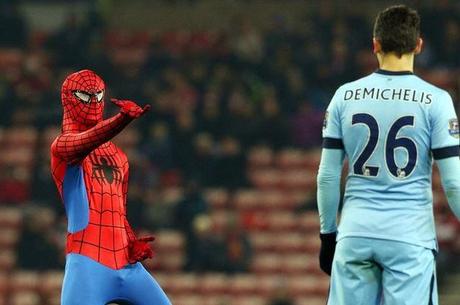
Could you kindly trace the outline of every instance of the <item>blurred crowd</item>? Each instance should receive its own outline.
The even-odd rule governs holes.
[[[129,217],[135,228],[151,230],[174,228],[182,231],[186,237],[187,259],[185,270],[210,270],[236,272],[247,270],[251,257],[251,245],[237,217],[229,213],[228,226],[220,236],[213,235],[207,214],[209,207],[201,192],[204,187],[224,187],[230,190],[250,186],[246,173],[247,151],[255,146],[267,146],[274,150],[290,147],[308,149],[320,147],[323,114],[330,98],[340,84],[356,79],[376,69],[376,61],[371,53],[372,21],[363,13],[347,13],[319,9],[316,13],[305,17],[304,26],[291,28],[282,16],[274,17],[269,28],[262,30],[243,18],[235,18],[234,24],[226,30],[211,30],[195,32],[180,30],[157,33],[113,31],[94,8],[83,19],[71,14],[57,32],[33,32],[13,2],[2,2],[0,12],[0,70],[0,127],[33,126],[39,131],[61,124],[60,85],[69,72],[85,68],[93,69],[106,81],[108,96],[152,104],[151,113],[129,128],[136,128],[140,136],[129,156],[131,163]],[[45,269],[62,267],[62,236],[56,236],[56,222],[65,230],[63,211],[49,173],[48,149],[37,149],[32,183],[25,193],[21,191],[18,198],[5,193],[0,196],[0,201],[29,201],[51,207],[53,212],[30,212],[18,246],[23,254],[17,263],[24,268]],[[440,0],[434,7],[420,8],[425,50],[417,59],[417,73],[443,86],[459,101],[460,37],[459,11]],[[185,187],[184,197],[173,204],[166,202],[159,191],[164,185],[176,185]],[[0,177],[0,189],[16,178],[14,169],[3,168]],[[18,65],[5,65],[6,57],[12,49],[22,54]],[[30,255],[50,258],[33,265]],[[117,110],[106,102],[107,114],[113,113]]]

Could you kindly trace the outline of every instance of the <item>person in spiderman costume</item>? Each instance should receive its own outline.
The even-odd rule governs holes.
[[[148,243],[153,241],[153,237],[137,238],[126,219],[126,203],[129,167],[126,155],[110,140],[124,129],[130,122],[146,113],[151,105],[147,105],[142,108],[132,101],[112,99],[112,102],[120,108],[120,112],[114,116],[103,120],[105,85],[102,79],[91,70],[82,70],[68,76],[63,83],[61,95],[63,110],[63,119],[62,132],[51,145],[51,163],[52,175],[64,204],[68,220],[68,228],[66,252],[66,262],[61,299],[61,305],[104,305],[112,302],[135,305],[171,305],[170,301],[153,277],[145,269],[139,261],[153,257],[153,252]]]

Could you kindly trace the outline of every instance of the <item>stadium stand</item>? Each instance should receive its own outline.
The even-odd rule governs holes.
[[[355,79],[375,68],[369,50],[370,24],[366,15],[349,12],[339,16],[333,10],[305,16],[307,28],[291,28],[280,15],[275,20],[276,26],[261,28],[244,19],[228,30],[203,29],[192,32],[179,29],[152,32],[144,29],[117,29],[96,9],[78,21],[73,14],[55,31],[36,31],[30,28],[15,4],[2,5],[2,16],[15,11],[14,17],[0,22],[3,37],[0,52],[0,172],[0,305],[58,305],[63,273],[63,256],[54,269],[21,268],[17,251],[30,209],[46,209],[56,216],[53,225],[55,233],[50,239],[59,253],[64,253],[65,220],[64,212],[49,173],[49,146],[58,133],[61,114],[59,87],[64,75],[73,70],[88,67],[98,71],[107,82],[110,96],[130,98],[153,106],[149,119],[135,124],[118,136],[116,141],[128,154],[131,164],[129,204],[130,220],[138,232],[155,231],[156,258],[145,262],[175,305],[273,305],[279,294],[287,296],[284,304],[309,305],[324,304],[329,282],[318,266],[319,226],[315,203],[316,172],[320,156],[320,135],[324,110],[338,83]],[[460,101],[459,72],[460,36],[459,7],[454,2],[447,6],[440,2],[420,7],[426,21],[426,53],[419,58],[419,75],[450,91],[456,101]],[[200,186],[200,199],[190,200],[193,205],[202,200],[203,209],[197,215],[208,214],[213,233],[220,243],[225,257],[234,257],[226,234],[238,231],[248,239],[249,255],[241,256],[248,266],[242,273],[228,267],[230,259],[219,263],[210,270],[186,271],[190,245],[196,238],[190,225],[184,233],[174,207],[188,195],[187,184],[195,180]],[[436,172],[433,179],[436,217],[441,251],[439,260],[440,275],[451,267],[452,257],[460,252],[459,225],[448,209]],[[20,29],[16,38],[3,32],[14,27]],[[168,5],[196,5],[197,0],[189,2]],[[438,35],[450,41],[439,44]],[[230,226],[236,217],[236,228]],[[108,113],[115,109],[107,105]]]

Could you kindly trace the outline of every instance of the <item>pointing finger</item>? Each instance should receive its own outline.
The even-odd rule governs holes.
[[[115,98],[112,98],[110,99],[112,103],[120,107],[122,106],[123,102]]]

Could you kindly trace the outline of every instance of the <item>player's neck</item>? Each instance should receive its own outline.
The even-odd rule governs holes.
[[[380,54],[377,56],[379,64],[379,68],[383,70],[392,71],[409,71],[413,72],[414,60],[414,53],[404,54],[400,57],[392,53],[388,54]]]

